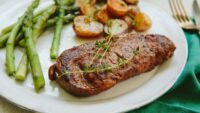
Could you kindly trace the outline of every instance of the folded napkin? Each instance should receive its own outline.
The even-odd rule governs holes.
[[[185,68],[181,75],[173,87],[164,95],[158,99],[151,103],[143,107],[133,111],[128,112],[131,113],[191,113],[196,112],[200,113],[200,36],[198,36],[198,34],[185,31],[185,33],[189,47],[188,60]],[[175,37],[178,38],[180,37]]]

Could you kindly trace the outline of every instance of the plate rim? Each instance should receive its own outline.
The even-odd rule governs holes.
[[[171,82],[168,86],[164,87],[166,88],[164,89],[155,96],[148,100],[145,100],[139,104],[135,107],[136,106],[132,105],[134,107],[131,107],[131,105],[128,105],[128,107],[123,109],[118,110],[115,112],[124,112],[137,109],[152,102],[160,97],[166,93],[175,83],[180,76],[184,69],[184,68],[186,65],[188,57],[188,45],[185,34],[184,34],[183,30],[179,27],[179,28],[182,33],[180,33],[184,36],[183,38],[186,45],[185,44],[186,48],[185,46],[186,53],[185,54],[187,55],[184,60],[184,62],[180,69],[179,74],[175,77],[177,78],[173,79],[173,83]],[[18,103],[11,99],[8,98],[10,97],[7,97],[4,95],[0,93],[0,97],[4,99],[10,103],[11,103],[16,106],[25,110],[27,110],[33,112],[48,112],[46,111],[40,111],[36,110],[33,108],[29,108],[23,105],[18,104]],[[175,23],[175,20],[171,17],[173,16],[171,16],[162,9],[159,7],[155,5],[154,4],[147,1],[140,1],[146,3],[149,5],[151,5],[151,7],[158,9],[165,15],[172,19]]]

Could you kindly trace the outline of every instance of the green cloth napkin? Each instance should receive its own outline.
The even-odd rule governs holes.
[[[164,95],[155,101],[143,107],[133,111],[127,112],[130,113],[191,113],[196,112],[200,113],[200,36],[199,36],[195,33],[190,33],[185,31],[185,33],[189,47],[188,46],[189,50],[188,60],[185,68],[181,75],[173,87]],[[175,37],[178,38],[180,37]]]

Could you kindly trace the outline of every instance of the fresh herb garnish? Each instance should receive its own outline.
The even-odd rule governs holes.
[[[118,62],[116,65],[112,65],[112,66],[109,64],[104,63],[100,63],[99,65],[94,66],[86,65],[88,64],[83,65],[83,69],[82,70],[84,71],[73,71],[73,72],[66,70],[63,75],[66,75],[80,73],[87,73],[85,74],[89,73],[93,73],[106,72],[113,72],[111,71],[115,68],[119,68],[117,67],[123,66],[128,63],[131,59],[120,58],[116,61]],[[139,54],[139,50],[140,48],[138,47],[134,50],[133,55],[134,53],[133,58],[134,56]],[[100,56],[99,54],[100,58],[101,58],[104,56],[100,54]],[[62,76],[57,76],[59,77],[63,76],[61,75]]]
[[[112,66],[109,64],[102,64],[103,70],[103,71],[107,72],[111,72],[112,70]]]
[[[105,40],[101,41],[99,41],[97,40],[95,44],[97,48],[105,48],[106,46],[106,41]]]
[[[90,69],[90,66],[86,64],[84,64],[83,67],[83,71],[87,73]]]
[[[88,24],[91,23],[93,15],[94,14],[88,14],[86,17],[85,15],[84,22]]]
[[[139,53],[139,46],[134,50],[133,51],[134,56],[138,55]]]
[[[103,59],[105,57],[101,54],[99,54],[98,57],[98,59]]]
[[[132,20],[132,25],[134,26],[138,25],[137,24],[135,20]]]
[[[106,25],[109,27],[111,27],[113,23],[113,22],[110,18],[110,21],[109,19]]]

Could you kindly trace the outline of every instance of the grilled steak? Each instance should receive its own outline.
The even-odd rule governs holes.
[[[152,34],[148,35],[143,35],[125,34],[125,35],[113,38],[111,43],[107,44],[107,47],[105,41],[99,41],[87,43],[79,46],[74,47],[65,51],[60,55],[55,64],[50,67],[49,72],[49,78],[52,80],[56,80],[59,85],[68,92],[76,96],[88,96],[97,94],[114,86],[119,82],[142,73],[150,71],[157,66],[161,64],[172,56],[176,48],[172,41],[170,41],[167,37],[160,35],[156,35]]]

